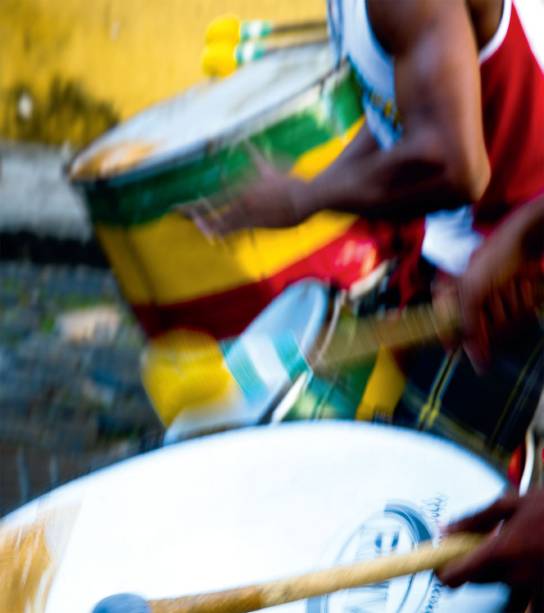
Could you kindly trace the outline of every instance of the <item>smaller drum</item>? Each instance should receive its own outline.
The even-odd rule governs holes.
[[[444,349],[439,341],[397,352],[381,347],[372,358],[339,366],[325,377],[308,370],[294,384],[273,412],[272,422],[317,419],[353,419],[383,423],[430,432],[456,442],[476,452],[508,474],[512,482],[525,491],[534,468],[534,448],[530,427],[542,390],[542,352],[544,341],[541,325],[535,324],[505,349],[495,351],[493,362],[484,374],[476,373],[469,359],[460,346],[455,352]],[[367,333],[372,337],[372,329],[366,331],[363,320],[366,314],[375,314],[389,307],[380,287],[387,278],[371,275],[362,286],[359,297],[350,296],[351,308],[342,308],[330,332],[331,342],[320,349],[325,362],[335,361],[334,353],[339,347],[338,338],[346,349],[359,345]],[[400,317],[398,322],[407,338],[420,326],[430,325],[428,306],[415,307],[413,314]],[[360,318],[353,314],[353,310],[362,312]]]
[[[299,361],[311,352],[328,327],[334,327],[335,309],[339,303],[322,283],[312,281],[303,281],[288,288],[265,309],[237,340],[222,344],[224,365],[229,374],[230,385],[226,386],[226,393],[215,401],[184,408],[167,431],[166,441],[170,442],[213,431],[257,424],[267,420],[269,413],[281,400],[304,364]]]
[[[212,400],[205,398],[189,407],[187,400],[179,400],[181,410],[167,431],[166,442],[172,442],[215,431],[262,423],[316,419],[368,419],[361,407],[369,396],[378,397],[382,407],[390,406],[392,410],[404,379],[399,380],[398,369],[392,358],[387,362],[383,355],[391,356],[388,352],[380,351],[379,355],[350,365],[340,365],[325,376],[316,376],[308,362],[308,358],[327,351],[330,339],[336,334],[340,324],[346,343],[353,339],[350,331],[355,329],[357,318],[350,307],[352,300],[316,281],[304,281],[290,287],[274,300],[235,342],[222,342],[222,355],[220,364],[213,360],[203,361],[199,382],[211,386],[219,371],[227,373],[229,384],[224,386],[224,392]],[[365,286],[360,288],[360,294],[368,296],[384,277],[385,267],[380,267],[368,278]],[[154,399],[155,406],[161,404]]]
[[[389,427],[337,422],[248,429],[205,438],[153,452],[74,482],[6,517],[0,528],[0,544],[14,535],[27,540],[35,533],[48,535],[47,517],[63,509],[78,507],[75,522],[56,565],[47,560],[57,559],[50,540],[39,539],[40,549],[21,563],[19,549],[13,557],[13,574],[3,579],[17,585],[24,573],[35,579],[33,593],[22,594],[26,605],[36,601],[41,575],[52,575],[51,589],[45,597],[44,613],[88,613],[99,600],[124,591],[159,598],[228,588],[306,572],[335,564],[409,551],[424,541],[439,541],[439,526],[491,503],[506,490],[504,478],[481,459],[454,445],[431,436]],[[456,590],[445,590],[430,571],[376,585],[283,606],[277,610],[305,613],[393,612],[488,613],[504,610],[510,593],[503,585],[465,586]],[[20,613],[7,602],[4,610]]]

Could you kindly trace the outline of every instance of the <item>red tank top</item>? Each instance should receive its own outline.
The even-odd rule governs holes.
[[[513,0],[504,0],[504,12],[502,21],[510,15],[510,19],[501,26],[507,28],[496,49],[480,60],[482,110],[485,142],[491,168],[491,176],[489,185],[480,201],[474,204],[474,227],[487,236],[509,211],[529,201],[544,192],[544,72],[532,48]],[[423,223],[415,222],[401,229],[401,242],[404,247],[400,266],[392,283],[399,288],[402,304],[406,304],[420,293],[428,292],[428,280],[421,273],[421,263],[420,256],[424,233]],[[544,29],[544,22],[539,27]]]
[[[530,200],[544,191],[544,73],[531,47],[514,3],[506,34],[500,46],[480,64],[483,120],[486,147],[491,167],[490,183],[483,197],[474,207],[476,225],[488,230],[509,210]]]

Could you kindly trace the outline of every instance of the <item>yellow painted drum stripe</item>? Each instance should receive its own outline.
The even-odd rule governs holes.
[[[178,330],[164,335],[150,344],[143,361],[142,372],[142,381],[155,411],[165,426],[169,426],[183,410],[211,405],[227,400],[237,385],[226,364],[219,344],[210,336],[204,333],[182,330]]]
[[[145,275],[144,269],[131,243],[131,238],[125,229],[95,224],[95,232],[109,260],[124,295],[131,303],[140,304],[149,304],[154,300],[149,282]]]
[[[333,139],[308,151],[299,158],[292,169],[291,174],[300,178],[308,180],[312,179],[331,165],[339,156],[346,147],[354,138],[364,124],[364,118],[360,117],[344,134]]]
[[[128,229],[123,229],[97,224],[97,232],[104,245],[127,298],[131,303],[146,304],[152,301],[158,304],[169,304],[231,289],[272,276],[294,263],[306,257],[342,235],[355,219],[352,215],[321,212],[297,227],[280,230],[261,229],[236,233],[226,238],[224,242],[211,245],[190,220],[175,211],[155,221]],[[332,163],[361,127],[362,120],[344,134],[304,154],[291,170],[294,175],[307,179],[312,178]]]
[[[151,284],[154,301],[158,304],[167,304],[227,290],[272,276],[296,261],[302,259],[339,236],[352,222],[351,218],[336,217],[331,214],[323,213],[301,226],[283,231],[257,231],[253,233],[245,231],[229,237],[224,242],[211,248],[206,239],[197,231],[192,223],[176,215],[169,215],[154,223],[128,232]],[[127,296],[131,302],[136,301],[129,286],[123,283],[127,288]]]
[[[386,419],[391,418],[404,390],[406,383],[406,378],[400,369],[392,353],[387,348],[380,348],[373,370],[369,379],[359,406],[356,413],[356,420],[371,421],[378,416]]]

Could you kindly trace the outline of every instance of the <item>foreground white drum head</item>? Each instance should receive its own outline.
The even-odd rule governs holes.
[[[437,538],[437,526],[489,503],[501,494],[505,487],[504,479],[473,455],[433,437],[387,427],[342,423],[324,423],[261,428],[220,435],[160,450],[75,482],[50,496],[49,505],[58,506],[81,500],[81,509],[48,602],[47,613],[87,613],[102,597],[121,592],[135,592],[150,598],[169,597],[272,579],[357,559],[372,558],[383,552],[410,550],[420,539]],[[283,611],[312,613],[370,611],[415,611],[481,612],[502,610],[509,593],[504,586],[466,587],[453,592],[441,587],[429,572],[415,576],[282,607]],[[32,516],[40,503],[35,503],[10,516],[9,523],[16,524]]]

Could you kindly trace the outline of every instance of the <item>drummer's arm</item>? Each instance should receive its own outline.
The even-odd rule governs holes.
[[[334,166],[340,168],[341,166],[350,164],[356,162],[362,158],[379,151],[379,147],[367,124],[364,123],[357,134],[335,161]]]
[[[331,208],[366,214],[409,216],[479,200],[489,182],[490,168],[485,147],[481,115],[480,82],[477,47],[464,0],[412,0],[395,4],[395,11],[390,11],[390,3],[379,0],[368,0],[368,6],[375,31],[381,43],[395,57],[396,97],[404,129],[403,137],[389,151],[362,147],[357,155],[355,143],[352,151],[300,192],[299,206],[303,216],[324,208]]]

